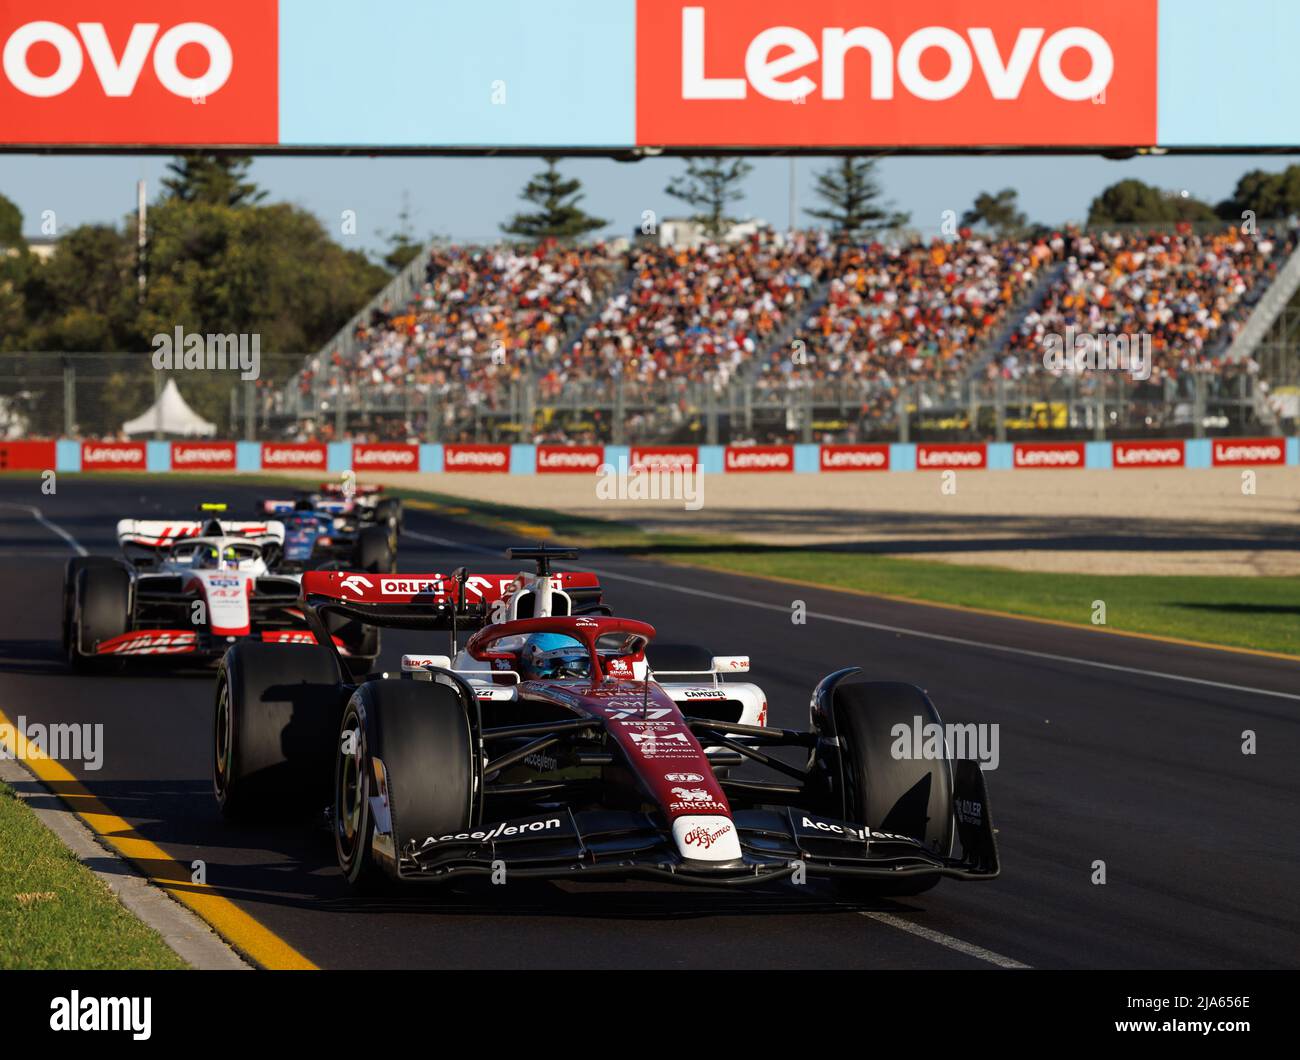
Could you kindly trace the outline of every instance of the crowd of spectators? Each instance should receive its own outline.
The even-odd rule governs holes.
[[[1042,372],[1085,376],[1092,370],[1068,355],[1077,348],[1086,351],[1093,337],[1118,336],[1150,345],[1152,385],[1176,384],[1190,373],[1229,374],[1251,369],[1249,363],[1226,363],[1226,354],[1256,301],[1267,288],[1294,247],[1289,234],[1271,231],[1252,234],[1235,227],[1199,235],[1186,226],[1175,232],[1111,232],[1071,234],[1059,254],[1064,266],[1037,306],[1027,312],[989,372],[1013,381]],[[1065,366],[1045,365],[1044,353],[1052,336],[1058,337],[1068,354]]]
[[[964,230],[954,240],[902,243],[836,239],[824,230],[778,233],[763,228],[739,238],[680,248],[641,243],[617,252],[604,244],[437,248],[428,260],[426,281],[411,304],[379,310],[357,328],[351,352],[333,351],[311,359],[283,396],[317,411],[311,433],[324,438],[331,430],[328,408],[369,409],[369,437],[458,436],[480,413],[500,413],[524,380],[537,407],[581,409],[584,395],[608,396],[615,381],[629,402],[626,424],[635,434],[660,433],[687,420],[700,384],[722,393],[733,380],[747,380],[761,397],[796,388],[852,388],[862,396],[858,419],[889,414],[906,383],[953,384],[975,374],[1014,381],[1039,375],[1048,338],[1068,333],[1150,335],[1155,383],[1193,371],[1238,372],[1249,368],[1222,360],[1231,340],[1294,246],[1289,233],[1246,234],[1235,227],[1214,232],[1061,232],[1025,239],[980,238]],[[548,438],[596,437],[609,425],[569,420],[541,425]]]

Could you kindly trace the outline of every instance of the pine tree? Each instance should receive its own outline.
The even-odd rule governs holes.
[[[701,225],[712,238],[721,236],[733,219],[727,215],[728,204],[743,199],[743,193],[738,186],[753,168],[751,164],[740,158],[729,159],[721,155],[687,159],[685,174],[672,180],[665,190],[667,194],[684,201],[695,209],[692,219]]]
[[[504,232],[530,240],[539,240],[548,238],[573,239],[606,226],[609,222],[586,213],[577,205],[585,196],[579,192],[582,183],[577,179],[565,179],[559,173],[557,167],[558,157],[545,155],[546,169],[534,175],[526,185],[519,197],[540,209],[534,213],[516,213],[507,224],[500,226]]]
[[[961,219],[962,226],[972,226],[983,224],[1000,238],[1012,237],[1023,231],[1026,225],[1026,215],[1018,210],[1018,191],[1007,187],[995,194],[982,192],[977,196],[971,209],[964,212]]]
[[[817,174],[813,192],[828,204],[827,208],[805,210],[810,216],[830,222],[837,231],[845,233],[872,232],[899,227],[908,223],[911,214],[892,212],[892,204],[880,202],[882,192],[874,174],[875,159],[845,156],[838,165]]]
[[[234,207],[252,206],[260,202],[267,196],[255,183],[247,179],[247,171],[252,161],[251,156],[190,152],[171,160],[167,168],[171,175],[163,179],[162,185],[168,196],[185,202]]]

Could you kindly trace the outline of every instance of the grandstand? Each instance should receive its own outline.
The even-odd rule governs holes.
[[[933,436],[1006,438],[1021,429],[1095,438],[1157,430],[1193,435],[1224,429],[1278,429],[1282,424],[1253,351],[1293,318],[1283,311],[1300,282],[1296,232],[1279,226],[1248,235],[1233,227],[1180,225],[1167,230],[1060,231],[1001,241],[965,232],[955,241],[905,242],[834,238],[826,231],[741,230],[737,238],[666,247],[649,240],[629,246],[433,247],[300,371],[287,388],[263,392],[262,422],[287,438],[318,439],[586,442],[852,441]],[[1070,327],[1094,334],[1147,334],[1154,352],[1151,379],[1139,381],[1109,371],[1047,371],[1041,358],[1046,338]]]

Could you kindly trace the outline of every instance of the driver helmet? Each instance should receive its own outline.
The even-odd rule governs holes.
[[[207,545],[201,548],[198,555],[198,566],[208,569],[239,569],[240,561],[237,549],[230,545],[223,546]]]
[[[584,678],[590,676],[590,658],[586,649],[580,641],[568,635],[552,633],[541,633],[528,636],[518,654],[522,676],[529,680],[571,678]]]

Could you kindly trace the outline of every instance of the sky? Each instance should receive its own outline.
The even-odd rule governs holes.
[[[266,157],[255,159],[251,175],[274,201],[290,201],[315,213],[341,243],[374,253],[400,225],[399,216],[407,203],[414,236],[421,239],[438,235],[469,243],[499,238],[499,225],[523,206],[517,195],[541,162],[536,158],[358,157]],[[1090,156],[1033,156],[945,157],[897,156],[882,158],[877,169],[885,194],[897,208],[912,213],[912,226],[926,236],[939,236],[944,210],[965,211],[979,192],[1014,187],[1030,221],[1056,225],[1085,219],[1091,199],[1107,185],[1130,177],[1175,191],[1186,191],[1213,204],[1229,195],[1242,173],[1251,169],[1280,170],[1300,160],[1300,156],[1165,156],[1116,161]],[[41,235],[42,218],[52,219],[59,233],[84,222],[116,222],[135,208],[137,180],[146,179],[150,201],[158,195],[167,156],[60,156],[0,154],[0,191],[22,209],[28,236]],[[686,165],[681,159],[648,159],[633,163],[583,157],[562,161],[561,172],[583,180],[585,210],[610,222],[601,235],[629,235],[640,226],[644,210],[653,210],[659,218],[684,215],[688,210],[663,189]],[[782,228],[790,222],[790,159],[756,158],[734,215],[760,218]],[[801,210],[815,203],[811,185],[815,172],[835,164],[836,159],[805,157],[794,163],[799,225],[814,223]],[[344,234],[342,218],[347,210],[356,211],[356,234]]]

